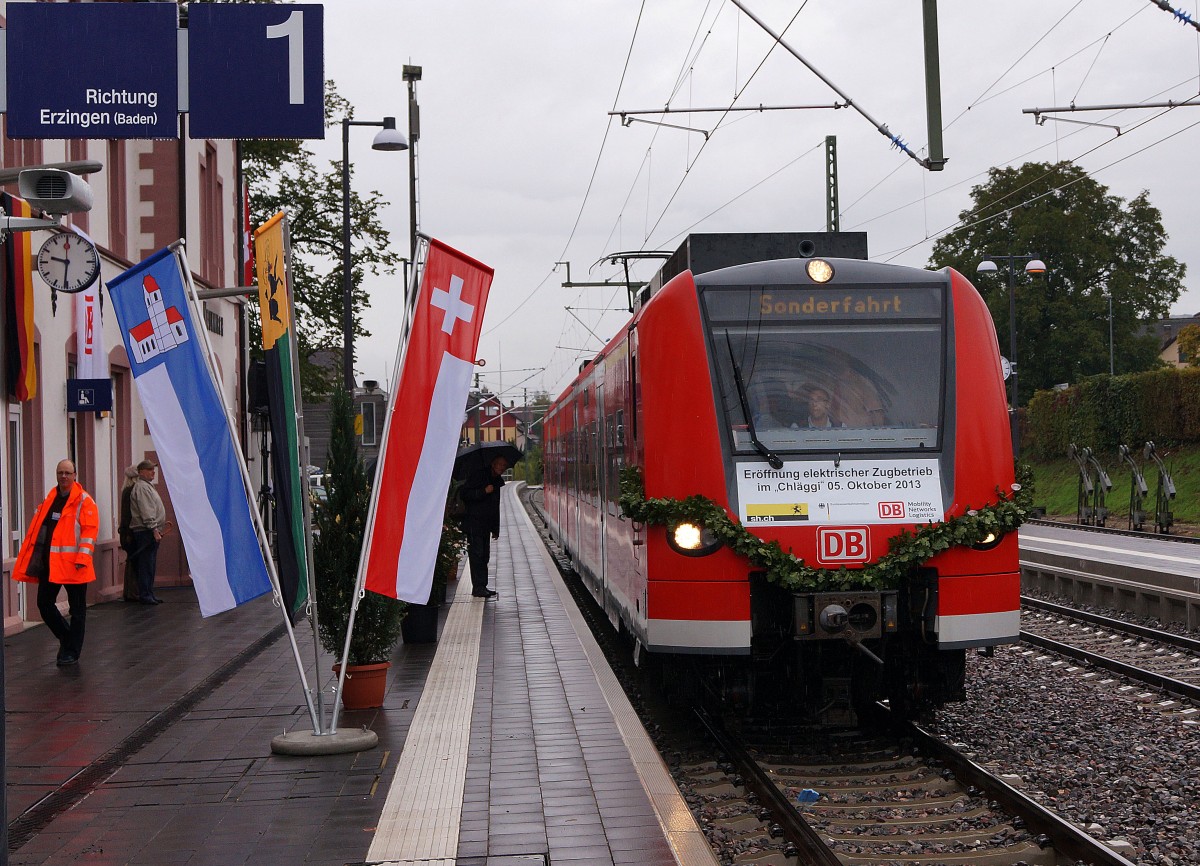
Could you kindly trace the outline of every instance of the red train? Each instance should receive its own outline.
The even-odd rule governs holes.
[[[635,651],[662,661],[674,683],[703,682],[727,699],[750,700],[787,693],[823,721],[843,720],[882,696],[907,713],[963,697],[965,649],[1017,641],[1019,626],[1019,580],[1015,531],[938,552],[885,589],[856,589],[854,578],[889,552],[889,539],[1002,501],[1014,482],[1006,397],[994,326],[984,302],[966,278],[951,269],[936,272],[851,259],[793,258],[748,263],[697,274],[685,270],[646,300],[622,329],[552,405],[545,420],[545,507],[552,532],[609,618],[635,640]],[[623,516],[618,499],[627,467],[640,467],[645,497],[680,501],[699,494],[726,511],[757,539],[774,541],[810,566],[830,569],[818,590],[782,585],[704,526],[639,523]]]

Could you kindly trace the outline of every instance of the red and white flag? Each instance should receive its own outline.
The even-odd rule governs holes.
[[[254,255],[254,247],[252,238],[249,190],[248,185],[243,184],[243,207],[242,276],[242,286],[254,286],[256,278]]]
[[[428,602],[444,515],[444,507],[476,357],[484,310],[494,270],[435,240],[431,240],[415,308],[412,329],[386,421],[363,557],[366,588],[376,593],[419,604]]]
[[[96,380],[109,380],[110,376],[109,362],[106,354],[100,305],[100,294],[102,290],[102,279],[98,278],[89,288],[75,295],[76,348],[77,362],[75,377],[79,379]],[[92,243],[91,239],[82,229],[74,228],[75,233]]]

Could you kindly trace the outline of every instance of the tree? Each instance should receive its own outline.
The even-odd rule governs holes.
[[[322,399],[341,378],[340,364],[333,369],[312,364],[314,352],[330,349],[340,362],[343,330],[342,245],[342,189],[340,160],[330,162],[324,171],[318,167],[311,151],[300,141],[259,140],[242,142],[244,172],[249,186],[252,225],[259,225],[280,210],[287,210],[292,244],[293,284],[302,390],[307,400]],[[393,273],[402,258],[389,247],[389,234],[379,221],[385,202],[378,191],[361,194],[355,190],[351,166],[350,196],[353,331],[357,339],[371,334],[363,325],[363,313],[370,301],[361,286],[364,273]],[[337,94],[333,82],[327,82],[325,100],[326,127],[340,125],[341,118],[354,116],[350,105]],[[251,305],[251,346],[261,347],[257,305]]]
[[[1185,360],[1187,365],[1193,367],[1200,366],[1200,325],[1186,325],[1179,329],[1177,338],[1180,357]]]
[[[327,463],[329,499],[315,513],[316,531],[313,550],[319,634],[322,645],[328,653],[339,659],[344,648],[350,613],[357,587],[357,578],[370,501],[370,483],[361,459],[353,430],[351,397],[344,389],[336,388],[331,393],[331,439]],[[388,660],[399,637],[405,606],[401,601],[367,591],[359,602],[347,663],[351,665],[372,664]]]
[[[1037,163],[989,170],[989,181],[972,189],[973,208],[959,214],[963,226],[935,242],[930,262],[933,267],[952,266],[969,277],[988,303],[1005,355],[1009,344],[1008,263],[1001,260],[999,275],[976,276],[977,264],[990,256],[1035,254],[1047,264],[1047,273],[1037,278],[1024,275],[1022,260],[1016,261],[1017,358],[1023,404],[1037,390],[1109,370],[1109,293],[1112,299],[1112,330],[1116,373],[1146,371],[1158,363],[1156,336],[1144,325],[1167,315],[1170,306],[1181,294],[1185,265],[1162,252],[1167,238],[1158,209],[1151,205],[1146,190],[1127,203],[1071,162]]]

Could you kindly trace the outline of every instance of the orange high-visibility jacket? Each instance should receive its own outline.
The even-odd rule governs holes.
[[[49,581],[60,584],[75,584],[91,582],[96,579],[93,558],[99,528],[98,509],[95,502],[79,483],[75,482],[69,494],[60,519],[53,532],[49,557]],[[13,578],[20,581],[36,583],[38,579],[26,573],[37,537],[38,530],[49,513],[57,494],[57,488],[52,488],[35,515],[24,539],[13,572]]]

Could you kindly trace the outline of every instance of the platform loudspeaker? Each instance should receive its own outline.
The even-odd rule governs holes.
[[[269,401],[266,368],[265,362],[261,360],[250,361],[248,373],[248,387],[249,409],[251,413],[267,414],[269,408]]]

